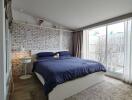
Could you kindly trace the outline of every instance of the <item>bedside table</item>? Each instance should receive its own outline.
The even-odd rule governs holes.
[[[22,64],[24,64],[24,75],[20,76],[20,79],[27,79],[32,77],[32,75],[27,74],[27,64],[31,63],[31,57],[26,57],[21,59]]]

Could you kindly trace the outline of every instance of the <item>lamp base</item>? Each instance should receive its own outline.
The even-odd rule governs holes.
[[[23,75],[18,78],[22,79],[28,79],[32,77],[32,75]]]

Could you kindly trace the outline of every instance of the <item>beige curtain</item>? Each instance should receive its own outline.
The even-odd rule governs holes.
[[[83,29],[82,31],[78,31],[73,33],[73,56],[78,57],[80,57],[81,59],[82,50],[83,36]]]
[[[124,81],[128,83],[132,84],[132,19],[128,19],[125,23],[125,58],[124,71],[123,78],[124,76]]]

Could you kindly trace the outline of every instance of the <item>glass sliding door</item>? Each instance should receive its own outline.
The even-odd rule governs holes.
[[[102,63],[105,64],[105,50],[106,46],[105,48],[106,44],[106,27],[104,26],[102,27],[97,28],[90,30],[89,29],[88,38],[88,45],[87,43],[88,47],[88,51],[87,49],[88,53],[88,58]]]
[[[118,78],[122,78],[123,72],[124,72],[125,52],[125,38],[124,34],[125,28],[125,21],[123,22],[116,22],[116,23],[104,26],[92,29],[89,29],[84,31],[85,47],[85,53],[84,53],[87,57],[85,58],[93,60],[100,62],[106,66],[107,68],[108,75],[114,76],[114,77]]]
[[[124,43],[125,45],[124,30],[124,22],[119,22],[121,23],[112,24],[107,26],[107,67],[108,71],[114,73],[119,74],[123,74],[124,64],[124,52],[125,54],[124,50],[125,46]]]

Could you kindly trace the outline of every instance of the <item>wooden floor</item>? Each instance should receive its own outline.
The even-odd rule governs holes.
[[[25,80],[18,79],[14,81],[14,88],[13,92],[14,91],[11,96],[10,100],[47,100],[46,96],[44,94],[43,87],[42,85],[36,77],[37,76],[33,75],[32,78]]]

